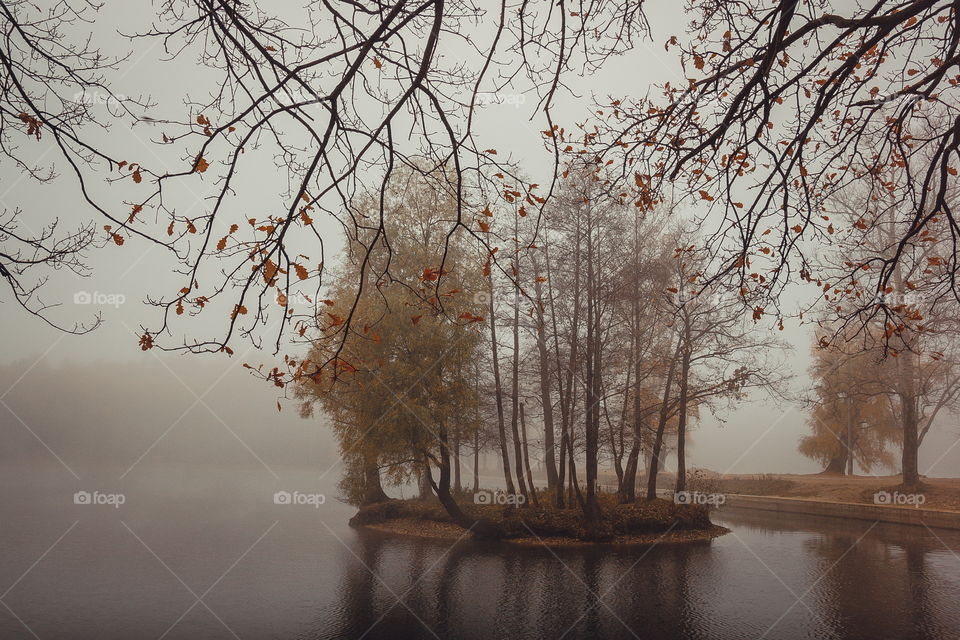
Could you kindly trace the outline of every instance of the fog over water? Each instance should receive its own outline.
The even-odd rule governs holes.
[[[960,533],[924,528],[721,509],[714,519],[734,531],[725,537],[687,546],[520,549],[481,542],[405,538],[347,525],[356,508],[338,500],[343,463],[326,415],[302,418],[296,401],[243,366],[277,366],[285,353],[301,359],[305,344],[231,341],[235,353],[196,356],[138,348],[138,335],[159,318],[146,299],[177,291],[184,283],[175,258],[163,249],[132,235],[121,247],[109,242],[86,253],[87,278],[62,269],[52,271],[40,293],[52,319],[68,326],[100,316],[104,324],[86,335],[68,335],[45,324],[0,295],[0,640],[27,638],[75,640],[180,639],[488,638],[801,639],[960,638]],[[778,401],[759,393],[698,414],[689,428],[686,466],[734,474],[819,473],[823,466],[797,452],[799,440],[810,433],[807,410],[790,399]],[[574,122],[591,114],[591,96],[644,94],[653,82],[686,80],[673,57],[668,60],[662,42],[685,27],[679,2],[648,0],[653,35],[587,78],[575,78],[554,108],[556,120]],[[91,216],[64,166],[58,178],[40,185],[6,162],[0,175],[0,210],[22,209],[32,229],[59,219],[73,223]],[[516,160],[533,180],[544,180],[543,135],[528,118],[534,104],[518,98],[477,111],[475,133],[504,158]],[[209,70],[180,59],[164,67],[162,46],[132,50],[132,70],[117,77],[115,92],[180,106],[184,95],[208,92]],[[806,283],[783,292],[785,359],[793,399],[809,387],[813,328],[795,318],[814,292]],[[930,477],[960,477],[960,417],[944,410],[922,443],[919,472]],[[105,50],[129,51],[128,33],[146,29],[156,10],[152,3],[105,0],[104,19],[86,26]],[[175,166],[156,143],[161,126],[120,124],[98,135],[119,158]],[[242,204],[244,217],[273,215],[286,180],[268,158],[242,177],[258,187]],[[195,215],[217,189],[208,173],[167,203],[181,216]],[[316,216],[331,266],[342,245],[342,226]],[[491,446],[481,468],[482,484],[492,488],[504,482]],[[225,316],[194,318],[195,335],[221,335]],[[532,410],[530,432],[539,458],[541,418]],[[49,150],[37,143],[23,152],[42,165]],[[124,185],[104,183],[113,201],[124,202]],[[415,488],[386,486],[391,497],[410,497]],[[278,504],[278,496],[302,497],[302,504]],[[168,342],[179,345],[193,337],[176,333]],[[533,459],[535,477],[543,482],[541,460]],[[671,472],[677,462],[671,452],[664,466]]]

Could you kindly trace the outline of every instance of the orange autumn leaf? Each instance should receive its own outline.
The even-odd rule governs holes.
[[[709,194],[708,192],[704,190],[700,190],[699,193],[701,199],[708,201],[713,201],[714,197]]]
[[[308,270],[303,266],[299,264],[294,264],[294,268],[297,275],[300,280],[306,280],[309,276]]]
[[[202,156],[198,156],[194,166],[194,170],[199,173],[204,173],[208,169],[209,165],[207,161]]]
[[[421,319],[423,315],[418,315],[416,316],[411,316],[411,320],[413,324],[417,324]]]

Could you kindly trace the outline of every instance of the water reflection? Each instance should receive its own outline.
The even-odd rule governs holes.
[[[350,638],[507,638],[780,639],[823,638],[875,640],[960,638],[956,593],[960,592],[960,532],[725,509],[717,517],[734,532],[711,542],[678,546],[549,549],[407,538],[345,526],[353,508],[331,501],[322,509],[276,506],[271,495],[279,488],[313,489],[317,474],[282,470],[282,484],[266,487],[261,470],[194,473],[184,468],[145,467],[119,487],[131,500],[121,509],[73,506],[74,480],[60,470],[0,472],[6,490],[0,497],[0,594],[5,590],[0,608],[0,638],[127,640],[131,638],[197,639],[314,640]],[[206,596],[196,605],[191,591]]]
[[[960,584],[960,560],[943,546],[960,544],[956,533],[827,519],[786,517],[768,513],[726,510],[720,517],[735,533],[707,544],[645,548],[567,549],[515,548],[463,541],[452,548],[446,542],[398,538],[372,531],[358,532],[353,545],[359,561],[342,579],[337,610],[350,613],[335,627],[317,628],[309,638],[491,638],[832,638],[855,639],[910,638],[927,639],[960,637],[960,619],[951,598]]]

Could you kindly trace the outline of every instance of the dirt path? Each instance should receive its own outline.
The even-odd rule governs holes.
[[[805,475],[789,474],[764,474],[760,475],[725,475],[718,480],[721,491],[728,493],[804,498],[836,502],[875,503],[874,495],[882,491],[892,496],[900,483],[900,476],[845,476],[822,474]],[[921,492],[922,508],[939,510],[960,511],[960,478],[924,478]]]

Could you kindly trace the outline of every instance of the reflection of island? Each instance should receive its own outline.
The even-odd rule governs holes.
[[[916,529],[828,519],[785,517],[770,518],[773,514],[727,510],[720,520],[734,528],[734,534],[703,545],[665,545],[652,548],[585,547],[552,549],[467,540],[458,542],[402,537],[361,528],[349,543],[356,557],[344,551],[349,569],[342,578],[334,624],[319,622],[310,638],[427,638],[639,638],[650,639],[702,638],[735,639],[761,636],[770,629],[767,638],[824,637],[852,639],[960,637],[960,617],[953,606],[950,582],[957,575],[956,560],[932,534],[922,535]],[[940,536],[951,546],[960,538]]]
[[[679,628],[686,634],[694,617],[687,589],[687,568],[693,556],[682,548],[655,553],[587,548],[553,551],[543,548],[505,548],[500,544],[465,540],[450,547],[446,541],[397,537],[362,529],[354,542],[355,569],[344,576],[337,610],[344,614],[336,628],[320,628],[309,638],[484,638],[499,637],[560,638],[632,637],[631,628],[644,633],[641,637],[668,638]]]

